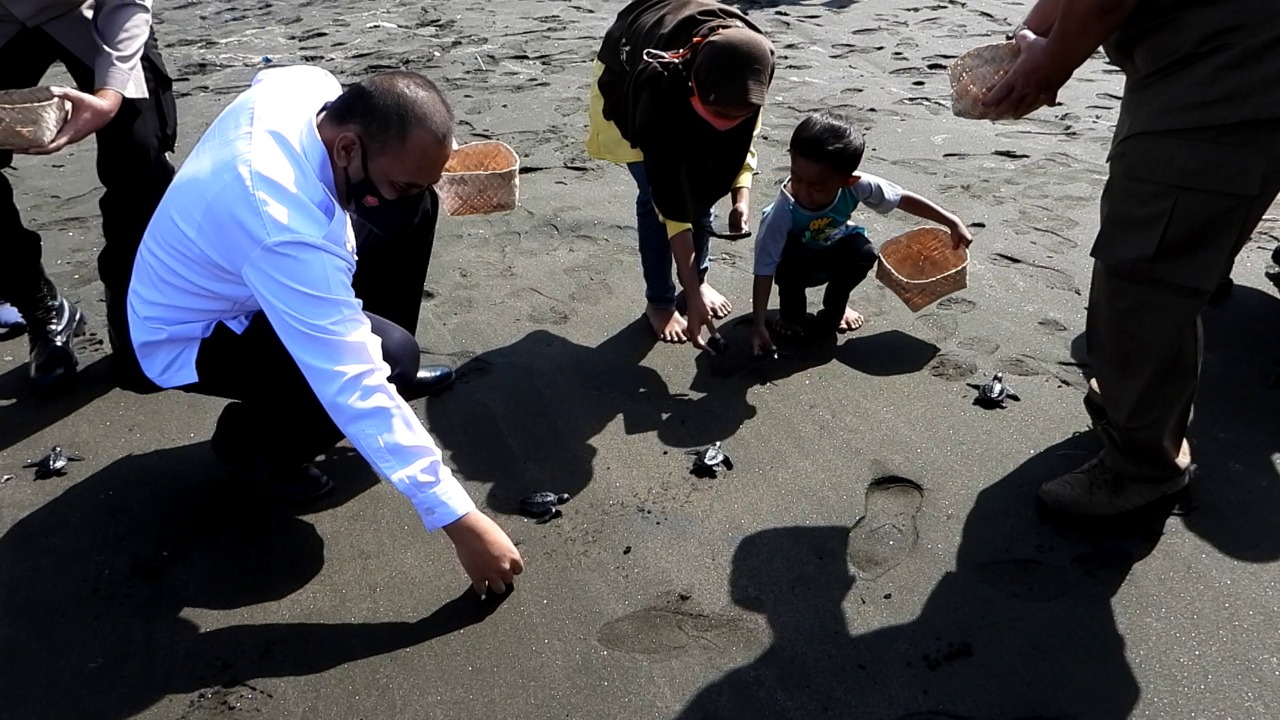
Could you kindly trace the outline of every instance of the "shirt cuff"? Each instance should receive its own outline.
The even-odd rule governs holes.
[[[668,239],[672,238],[682,232],[692,230],[693,226],[689,223],[674,221],[663,219],[663,222],[666,228]]]
[[[432,491],[418,495],[412,501],[426,529],[431,532],[437,531],[476,509],[475,503],[458,481],[451,477],[441,477],[439,483]]]
[[[757,156],[756,151],[753,146],[749,152],[746,162],[734,182],[732,188],[745,188],[750,189],[752,185],[754,173],[757,166]]]

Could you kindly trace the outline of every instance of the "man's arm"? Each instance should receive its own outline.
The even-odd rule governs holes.
[[[67,101],[71,109],[70,117],[51,142],[45,147],[24,151],[28,154],[47,155],[79,142],[103,128],[114,118],[130,89],[131,79],[140,62],[152,25],[152,0],[96,0],[92,20],[94,36],[101,47],[94,65],[95,77],[95,93],[87,94],[72,88],[52,87],[53,94]],[[145,86],[142,91],[145,98]]]
[[[275,331],[333,421],[370,465],[409,499],[428,531],[443,529],[455,545],[459,559],[478,593],[491,589],[501,595],[523,569],[520,555],[504,532],[476,506],[444,463],[439,449],[414,412],[389,381],[390,368],[382,358],[380,344],[350,285],[349,259],[340,249],[308,237],[275,238],[262,246],[245,264],[243,275]]]
[[[1047,36],[1053,29],[1063,0],[1039,0],[1028,13],[1021,26],[1031,31],[1038,36]]]
[[[152,30],[152,0],[96,0],[93,14],[93,32],[103,50],[94,64],[96,91],[110,90],[124,97],[130,85],[131,78],[141,61],[144,49]]]
[[[1140,0],[1073,0],[1061,3],[1048,37],[1041,37],[1028,30],[1022,30],[1016,36],[1020,54],[1013,68],[992,90],[982,104],[1002,116],[1021,117],[1043,104],[1055,104],[1058,92],[1076,70],[1116,31],[1137,5]]]
[[[444,462],[439,449],[414,412],[389,381],[390,368],[381,356],[380,342],[350,287],[340,249],[309,238],[278,238],[265,243],[244,265],[244,277],[282,343],[289,351],[326,411],[361,455],[411,501],[428,531],[438,530],[476,508]]]

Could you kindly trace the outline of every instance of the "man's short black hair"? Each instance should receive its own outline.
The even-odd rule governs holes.
[[[790,140],[790,152],[805,159],[822,165],[843,176],[851,176],[856,172],[863,158],[865,146],[861,132],[845,117],[835,113],[825,111],[807,115],[796,128]]]
[[[434,82],[423,75],[410,71],[391,71],[375,75],[348,87],[339,97],[332,101],[325,112],[326,120],[338,125],[351,125],[358,128],[363,142],[370,146],[370,152],[380,152],[401,146],[413,130],[420,128],[428,132],[441,142],[449,142],[453,136],[454,115],[451,106],[444,94]]]

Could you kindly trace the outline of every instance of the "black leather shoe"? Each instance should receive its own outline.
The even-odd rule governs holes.
[[[78,368],[78,360],[72,343],[74,337],[82,336],[85,331],[85,320],[80,308],[56,294],[42,296],[40,300],[41,306],[32,314],[33,320],[28,322],[29,347],[29,372],[31,380],[41,389],[54,388],[72,380]]]
[[[413,386],[413,399],[421,398],[440,393],[453,384],[456,376],[454,370],[446,366],[440,365],[429,365],[421,367],[416,376]]]

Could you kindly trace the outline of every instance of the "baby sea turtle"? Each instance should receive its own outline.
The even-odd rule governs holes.
[[[569,502],[571,495],[563,493],[537,492],[524,498],[520,504],[522,511],[537,519],[537,523],[541,524],[562,516],[562,511],[556,506]]]
[[[722,442],[718,441],[712,445],[702,448],[687,451],[687,454],[695,456],[693,467],[691,473],[700,477],[714,477],[718,469],[733,470],[733,464],[727,453],[723,450]]]
[[[1005,399],[1020,401],[1018,394],[1004,382],[1003,372],[998,371],[993,376],[991,380],[981,385],[969,384],[978,390],[978,395],[973,404],[985,407],[1004,407]]]
[[[65,469],[69,461],[84,461],[83,457],[73,453],[67,453],[59,446],[54,446],[48,454],[39,460],[30,462],[22,467],[27,468],[35,468],[35,479],[40,480],[65,475]]]

